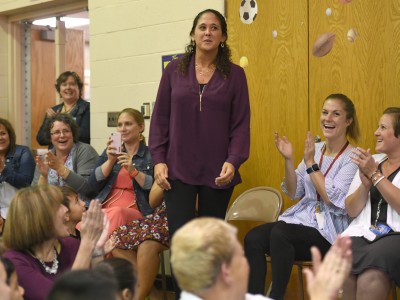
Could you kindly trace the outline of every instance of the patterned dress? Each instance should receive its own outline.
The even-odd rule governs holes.
[[[135,250],[143,242],[147,240],[152,240],[157,241],[166,246],[169,247],[169,237],[168,224],[165,204],[164,200],[161,205],[155,209],[155,213],[145,216],[142,219],[134,220],[127,224],[115,229],[111,235],[116,238],[116,248],[126,250]]]

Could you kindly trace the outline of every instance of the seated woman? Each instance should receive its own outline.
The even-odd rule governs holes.
[[[33,180],[35,168],[35,162],[29,147],[18,145],[16,143],[16,134],[11,124],[6,119],[0,118],[0,233],[2,232],[3,226],[3,221],[7,216],[7,211],[11,200],[17,190],[17,189],[29,186]]]
[[[55,279],[62,273],[71,269],[82,269],[90,267],[93,254],[103,250],[105,239],[100,239],[103,229],[104,214],[98,201],[92,201],[82,220],[81,231],[81,241],[69,237],[69,233],[65,221],[67,208],[62,203],[63,196],[58,187],[47,185],[41,185],[21,189],[15,194],[9,209],[9,218],[5,225],[3,240],[5,246],[9,249],[3,255],[11,260],[17,272],[20,285],[25,289],[25,299],[45,299]]]
[[[329,250],[337,235],[345,230],[348,225],[348,217],[345,209],[344,200],[351,182],[357,169],[350,156],[354,148],[347,139],[357,140],[359,136],[358,125],[355,108],[351,100],[343,94],[332,94],[325,99],[320,118],[320,124],[326,142],[316,143],[308,131],[304,151],[304,158],[296,170],[293,164],[293,147],[286,137],[281,138],[275,133],[275,143],[279,151],[285,160],[285,178],[282,186],[284,190],[291,199],[301,198],[296,204],[286,210],[276,222],[261,225],[249,231],[245,238],[245,253],[250,265],[249,292],[256,294],[264,294],[266,272],[265,253],[271,256],[272,276],[272,288],[270,297],[274,299],[283,299],[290,276],[294,260],[311,260],[309,248],[316,245],[323,255]]]
[[[150,192],[149,198],[150,206],[155,209],[154,213],[146,216],[143,219],[135,220],[128,224],[122,226],[118,228],[112,233],[111,237],[115,237],[115,248],[112,253],[114,257],[121,257],[130,260],[136,266],[137,276],[137,281],[135,290],[136,296],[135,300],[144,300],[150,293],[160,266],[160,259],[159,254],[169,248],[169,239],[168,224],[165,204],[163,200],[163,191],[159,185],[154,183]]]
[[[82,99],[83,83],[77,73],[70,71],[65,71],[57,78],[55,86],[58,93],[62,101],[62,103],[47,109],[45,117],[36,137],[39,144],[43,146],[51,146],[52,141],[47,138],[47,134],[46,123],[48,118],[52,117],[58,113],[67,113],[75,120],[80,130],[79,140],[84,143],[90,144],[90,103]]]
[[[94,195],[86,179],[88,178],[93,170],[98,159],[98,155],[96,151],[91,145],[79,142],[79,130],[78,126],[72,117],[68,114],[64,113],[60,113],[48,118],[46,125],[45,135],[54,147],[44,156],[44,161],[37,155],[36,162],[41,174],[38,184],[50,184],[58,186],[62,186],[67,185],[73,188],[77,192],[85,195],[89,197]]]
[[[375,134],[377,141],[375,149],[379,154],[372,156],[369,150],[358,148],[354,150],[353,162],[358,166],[359,170],[350,187],[346,200],[346,209],[350,217],[355,218],[344,233],[352,237],[353,265],[351,275],[345,286],[344,290],[346,299],[387,299],[391,286],[391,281],[394,280],[397,286],[400,286],[400,195],[400,107],[390,107],[384,111]]]
[[[101,155],[97,163],[95,170],[91,175],[89,179],[89,184],[93,190],[100,191],[96,197],[101,202],[107,213],[110,223],[109,234],[118,227],[140,218],[153,212],[148,202],[148,197],[153,181],[153,164],[150,153],[146,145],[142,133],[144,130],[144,119],[142,114],[137,110],[130,108],[126,108],[119,113],[117,131],[121,134],[123,145],[123,153],[117,153],[111,139],[108,140],[107,147]]]

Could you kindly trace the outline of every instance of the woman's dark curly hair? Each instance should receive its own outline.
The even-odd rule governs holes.
[[[54,122],[58,121],[62,122],[70,127],[73,137],[74,144],[75,143],[79,141],[79,128],[75,121],[71,115],[67,113],[57,113],[56,115],[49,117],[46,119],[45,130],[45,138],[48,143],[51,143],[51,129],[53,128]]]
[[[59,76],[56,81],[56,82],[55,86],[57,91],[60,95],[61,98],[60,90],[61,84],[67,81],[69,77],[73,77],[75,81],[78,86],[79,92],[79,98],[81,98],[83,86],[83,83],[81,79],[77,73],[72,71],[66,71],[59,75]]]
[[[215,10],[211,9],[206,9],[198,14],[194,19],[192,28],[190,32],[190,37],[194,34],[196,27],[201,16],[206,13],[213,13],[219,20],[222,32],[222,35],[226,37],[226,39],[224,43],[224,47],[221,47],[221,43],[218,48],[218,52],[215,64],[216,64],[216,69],[226,78],[230,75],[231,67],[231,52],[229,47],[226,42],[228,38],[227,25],[226,21],[223,15],[219,12]],[[189,63],[193,55],[196,51],[196,46],[195,42],[191,40],[190,43],[186,47],[184,56],[180,59],[179,64],[179,71],[183,74],[187,73]]]

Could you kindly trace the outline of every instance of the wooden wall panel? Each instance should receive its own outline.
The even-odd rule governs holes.
[[[240,57],[244,56],[248,57],[249,65],[245,70],[249,87],[251,107],[251,146],[250,159],[240,168],[243,183],[235,188],[233,199],[242,192],[253,187],[263,185],[271,186],[280,190],[280,184],[284,175],[284,166],[282,158],[276,149],[274,142],[274,131],[287,136],[293,141],[296,148],[296,161],[300,161],[302,153],[304,138],[297,139],[305,136],[308,126],[308,114],[307,19],[307,6],[305,1],[258,1],[258,14],[256,20],[250,25],[243,24],[239,17],[240,0],[230,0],[227,4],[228,31],[229,35],[228,42],[232,50],[232,58],[235,63],[239,63]],[[277,30],[278,36],[274,39],[272,35],[273,30]],[[285,199],[285,208],[290,205],[289,200]]]
[[[306,132],[308,128],[308,61],[307,2],[287,0],[275,1],[258,1],[258,14],[256,20],[250,25],[243,24],[239,17],[240,0],[227,0],[228,42],[232,50],[233,61],[238,64],[240,57],[244,56],[248,57],[249,65],[245,70],[249,87],[251,108],[251,144],[250,159],[240,168],[243,183],[235,188],[232,200],[244,191],[255,186],[266,185],[281,190],[280,185],[284,175],[284,161],[274,145],[274,131],[287,136],[293,143],[296,150],[296,164],[301,160]],[[298,294],[297,277],[297,272],[294,270],[287,294],[288,299],[297,299]],[[237,223],[239,239],[243,241],[244,234],[250,229],[247,223]],[[288,207],[294,203],[285,197],[284,209]],[[278,34],[277,38],[273,38],[272,33],[275,29]],[[268,272],[267,285],[270,281],[270,272]]]
[[[65,57],[66,55],[65,64],[65,69],[73,71],[77,73],[82,80],[84,80],[84,48],[85,44],[84,39],[84,33],[82,30],[66,29],[66,46]]]
[[[55,71],[55,57],[54,42],[41,40],[40,35],[40,29],[32,29],[31,32],[31,133],[32,149],[44,148],[38,144],[36,140],[36,135],[41,125],[46,112],[47,108],[54,106],[56,103],[56,94],[54,86],[56,76]]]
[[[334,32],[336,36],[334,47],[329,54],[321,58],[315,58],[310,52],[310,110],[311,130],[315,132],[320,131],[318,121],[323,98],[332,93],[340,92],[349,96],[355,103],[362,134],[359,146],[374,149],[375,139],[373,134],[382,111],[389,106],[400,105],[399,97],[400,91],[399,81],[400,77],[400,4],[399,0],[378,1],[372,0],[354,1],[346,5],[341,5],[338,1],[318,0],[309,0],[310,6],[310,48],[317,36],[323,32]],[[346,37],[349,28],[355,28],[359,35],[353,43],[349,42]],[[326,17],[325,11],[328,6],[332,8],[332,16]]]

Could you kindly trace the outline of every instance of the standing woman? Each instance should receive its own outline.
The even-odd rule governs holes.
[[[400,195],[400,107],[390,107],[384,111],[375,134],[376,140],[375,151],[381,154],[371,156],[369,149],[358,148],[354,150],[353,162],[360,168],[350,187],[346,201],[346,209],[350,217],[355,218],[344,233],[351,236],[353,257],[352,273],[344,289],[346,299],[387,299],[391,286],[391,281],[394,280],[397,286],[400,286]]]
[[[34,177],[35,163],[32,153],[28,147],[16,144],[16,134],[11,124],[6,119],[0,118],[0,234],[2,231],[4,218],[5,220],[10,202],[16,191],[16,190],[30,185]]]
[[[153,164],[150,153],[145,143],[145,140],[142,134],[145,128],[143,115],[137,110],[131,108],[127,108],[119,112],[117,130],[121,135],[124,149],[122,153],[116,153],[116,149],[113,145],[111,139],[108,140],[107,147],[103,152],[98,160],[96,168],[89,178],[89,184],[95,191],[100,191],[96,198],[102,203],[102,207],[106,209],[107,214],[110,221],[109,234],[118,227],[129,223],[153,212],[149,204],[149,194],[153,181]]]
[[[358,123],[354,106],[351,100],[343,94],[332,94],[325,99],[320,118],[320,125],[326,142],[315,143],[309,131],[307,135],[304,150],[304,158],[295,170],[293,156],[294,149],[288,139],[275,133],[275,145],[285,160],[285,176],[282,186],[283,191],[292,199],[300,199],[298,203],[292,206],[283,213],[276,222],[261,225],[249,231],[245,238],[245,253],[250,265],[249,293],[264,294],[266,271],[265,254],[271,255],[272,279],[272,288],[270,297],[277,300],[283,299],[290,276],[294,260],[311,260],[310,247],[315,245],[324,256],[338,235],[348,227],[348,218],[345,208],[345,197],[358,167],[352,162],[351,156],[353,147],[349,142],[349,138],[356,142],[359,137]]]
[[[43,146],[51,145],[46,137],[46,119],[58,113],[67,113],[71,115],[77,124],[80,132],[79,141],[90,144],[90,103],[82,99],[82,95],[83,83],[77,73],[70,71],[63,72],[57,79],[55,86],[57,91],[62,99],[62,103],[47,109],[46,115],[42,124],[37,134],[36,138],[39,144]]]
[[[180,59],[171,61],[163,72],[151,121],[149,146],[155,165],[154,173],[157,184],[166,191],[165,196],[170,234],[173,235],[177,229],[196,216],[196,201],[198,197],[198,215],[224,218],[229,201],[235,185],[242,181],[237,169],[248,159],[250,140],[250,113],[247,83],[243,69],[230,61],[230,48],[226,42],[228,37],[226,19],[217,11],[208,9],[199,13],[194,20],[190,33],[191,41],[187,47],[185,55]]]

